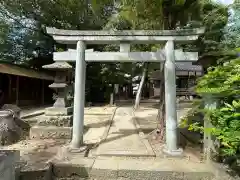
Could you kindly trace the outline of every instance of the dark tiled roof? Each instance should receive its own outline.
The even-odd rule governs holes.
[[[45,72],[34,70],[29,68],[25,68],[15,65],[7,64],[3,63],[0,63],[0,73],[5,74],[9,74],[19,76],[29,77],[32,78],[48,80],[54,80],[54,76]]]
[[[201,65],[192,65],[192,63],[191,62],[188,62],[184,63],[176,63],[176,71],[180,73],[176,73],[178,74],[182,74],[181,72],[198,72],[202,73],[203,69]],[[150,75],[150,79],[161,79],[160,76],[161,73],[159,71],[161,70],[157,70],[153,72]],[[187,75],[188,74],[184,73],[185,75],[186,77]],[[178,75],[180,76],[182,75]]]
[[[176,70],[179,71],[177,70],[182,71],[197,71],[198,72],[203,70],[202,66],[200,65],[193,65],[190,63],[176,63]]]

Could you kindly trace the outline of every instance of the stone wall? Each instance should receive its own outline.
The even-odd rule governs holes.
[[[0,180],[15,180],[15,163],[19,158],[19,152],[14,151],[0,150]]]

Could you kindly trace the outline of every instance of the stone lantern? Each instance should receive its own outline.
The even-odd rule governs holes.
[[[49,86],[50,88],[54,89],[57,94],[56,100],[53,106],[53,107],[58,108],[65,108],[70,106],[70,103],[68,99],[67,98],[68,82],[69,72],[71,71],[72,67],[71,65],[66,62],[55,62],[55,63],[43,66],[43,68],[51,70],[56,72],[56,77],[55,75],[54,83]]]
[[[56,94],[56,100],[52,107],[45,108],[45,114],[41,116],[38,120],[36,125],[31,128],[30,133],[30,138],[33,139],[71,139],[72,133],[73,110],[73,108],[67,96],[69,92],[70,80],[69,82],[72,66],[66,62],[55,62],[52,64],[42,66],[45,69],[51,70],[56,72],[55,78],[53,83],[49,87],[55,90]]]

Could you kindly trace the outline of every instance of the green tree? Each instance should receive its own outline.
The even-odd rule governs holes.
[[[105,23],[106,19],[112,11],[111,5],[112,1],[108,0],[98,2],[94,1],[90,4],[84,0],[56,0],[52,1],[34,0],[21,0],[17,1],[13,0],[4,0],[0,2],[0,15],[6,20],[10,21],[12,26],[11,29],[11,40],[13,45],[12,52],[12,57],[19,63],[23,63],[30,66],[35,66],[39,67],[48,61],[44,60],[53,58],[47,49],[53,50],[53,42],[49,36],[45,31],[45,27],[49,26],[66,29],[101,29],[102,25]],[[38,55],[36,59],[36,51]],[[42,59],[40,64],[39,60]]]
[[[200,55],[209,52],[216,50],[223,36],[222,30],[227,22],[228,14],[226,6],[207,0],[170,0],[172,1],[162,0],[158,1],[154,0],[146,0],[142,1],[134,0],[127,0],[119,2],[117,12],[109,20],[106,26],[108,28],[119,29],[119,24],[124,25],[130,29],[137,30],[135,29],[156,30],[186,28],[206,27],[206,32],[200,37],[198,41],[188,45],[177,45],[187,50],[191,51],[196,50],[200,52]],[[160,102],[159,119],[160,123],[158,128],[161,132],[160,139],[163,139],[164,135],[164,126],[165,122],[164,115],[164,95],[164,84],[162,80],[160,95],[161,99]],[[142,46],[134,47],[139,50],[156,50],[163,47],[163,43],[162,45]],[[161,77],[164,79],[163,65],[162,64],[161,73]],[[143,66],[143,75],[148,66]],[[136,99],[136,108],[138,105],[139,99]],[[141,88],[139,93],[141,95]]]
[[[231,48],[240,47],[240,36],[239,38],[240,30],[240,2],[239,0],[235,0],[233,4],[229,6],[229,10],[230,14],[228,24],[225,29],[224,34],[225,32],[225,36],[224,47],[227,48]]]
[[[239,143],[239,133],[240,135],[239,126],[239,115],[240,111],[239,107],[239,103],[240,74],[239,69],[240,65],[239,52],[239,28],[238,28],[240,21],[238,17],[239,4],[236,0],[233,6],[228,7],[228,10],[231,12],[229,17],[227,26],[225,28],[221,28],[221,37],[219,43],[220,44],[215,46],[220,49],[214,52],[211,47],[208,54],[212,54],[216,61],[209,67],[207,73],[199,81],[196,88],[197,93],[203,98],[202,104],[207,97],[218,103],[216,109],[210,109],[206,107],[200,107],[200,111],[205,113],[206,119],[205,117],[204,121],[209,121],[213,125],[212,128],[200,126],[195,124],[191,125],[190,127],[197,130],[201,129],[205,131],[210,131],[216,138],[219,143],[218,144],[215,152],[219,156],[221,160],[227,160],[229,156],[236,161],[240,152],[239,151],[240,144]],[[222,56],[216,55],[218,54]]]
[[[9,33],[10,29],[9,24],[8,24],[2,19],[0,19],[0,54],[1,58],[0,60],[5,61],[7,60],[10,55],[8,52],[8,50],[10,47],[9,37]]]
[[[112,13],[113,1],[108,0],[100,1],[93,1],[90,5],[89,1],[83,0],[55,0],[51,1],[37,0],[21,0],[17,1],[13,0],[1,0],[1,6],[3,7],[1,11],[5,16],[18,22],[22,24],[23,23],[19,19],[23,20],[24,19],[40,23],[41,26],[37,28],[27,26],[29,28],[41,31],[43,34],[45,26],[50,26],[58,28],[69,29],[88,29],[101,29],[102,25],[106,22],[106,18]],[[25,27],[27,25],[22,25]]]
[[[44,64],[51,63],[52,59],[53,47],[66,49],[66,46],[56,44],[48,35],[44,29],[48,26],[65,29],[92,30],[100,30],[105,23],[112,12],[114,10],[113,1],[109,0],[97,1],[91,1],[91,2],[83,0],[55,0],[51,1],[35,0],[21,0],[17,1],[13,0],[2,0],[0,3],[0,13],[5,20],[10,20],[12,23],[12,27],[10,40],[12,45],[9,51],[14,61],[34,68],[39,68]],[[90,76],[87,76],[87,96],[87,100],[91,101],[99,99],[102,95],[106,88],[103,83],[106,73],[100,73],[104,70],[105,65],[94,63],[89,63],[87,67],[87,71]],[[88,48],[98,49],[98,46],[92,46]],[[112,70],[109,67],[109,72]]]

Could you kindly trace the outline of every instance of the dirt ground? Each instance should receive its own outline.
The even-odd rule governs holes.
[[[51,140],[53,139],[45,140],[36,140],[26,139],[28,140],[23,140],[15,144],[9,146],[1,147],[1,149],[19,150],[21,157],[21,167],[40,166],[45,164],[55,157],[60,147],[69,144],[70,140]],[[100,143],[100,141],[107,137],[106,131],[108,133],[111,123],[113,117],[110,117],[114,114],[116,107],[96,107],[92,108],[88,107],[89,108],[85,108],[85,126],[88,128],[84,136],[85,142],[89,144],[93,144]],[[138,120],[139,125],[143,131],[142,132],[146,135],[151,132],[156,128],[157,122],[157,109],[158,105],[155,103],[143,103],[139,111],[135,111],[135,116]],[[188,143],[184,150],[186,157],[194,161],[201,161],[201,155],[200,148]],[[155,141],[154,139],[149,141],[150,145],[157,157],[163,157],[162,150],[163,144]],[[182,116],[186,113],[189,108],[189,103],[178,108],[178,115]],[[120,105],[126,107],[131,108],[131,105]],[[122,119],[119,117],[122,113],[118,114],[118,121]],[[122,123],[117,123],[121,126],[126,126]],[[27,111],[31,113],[34,111],[30,110],[31,111]],[[126,139],[127,135],[123,135]],[[37,110],[40,111],[40,109]],[[124,118],[124,116],[121,117]]]

